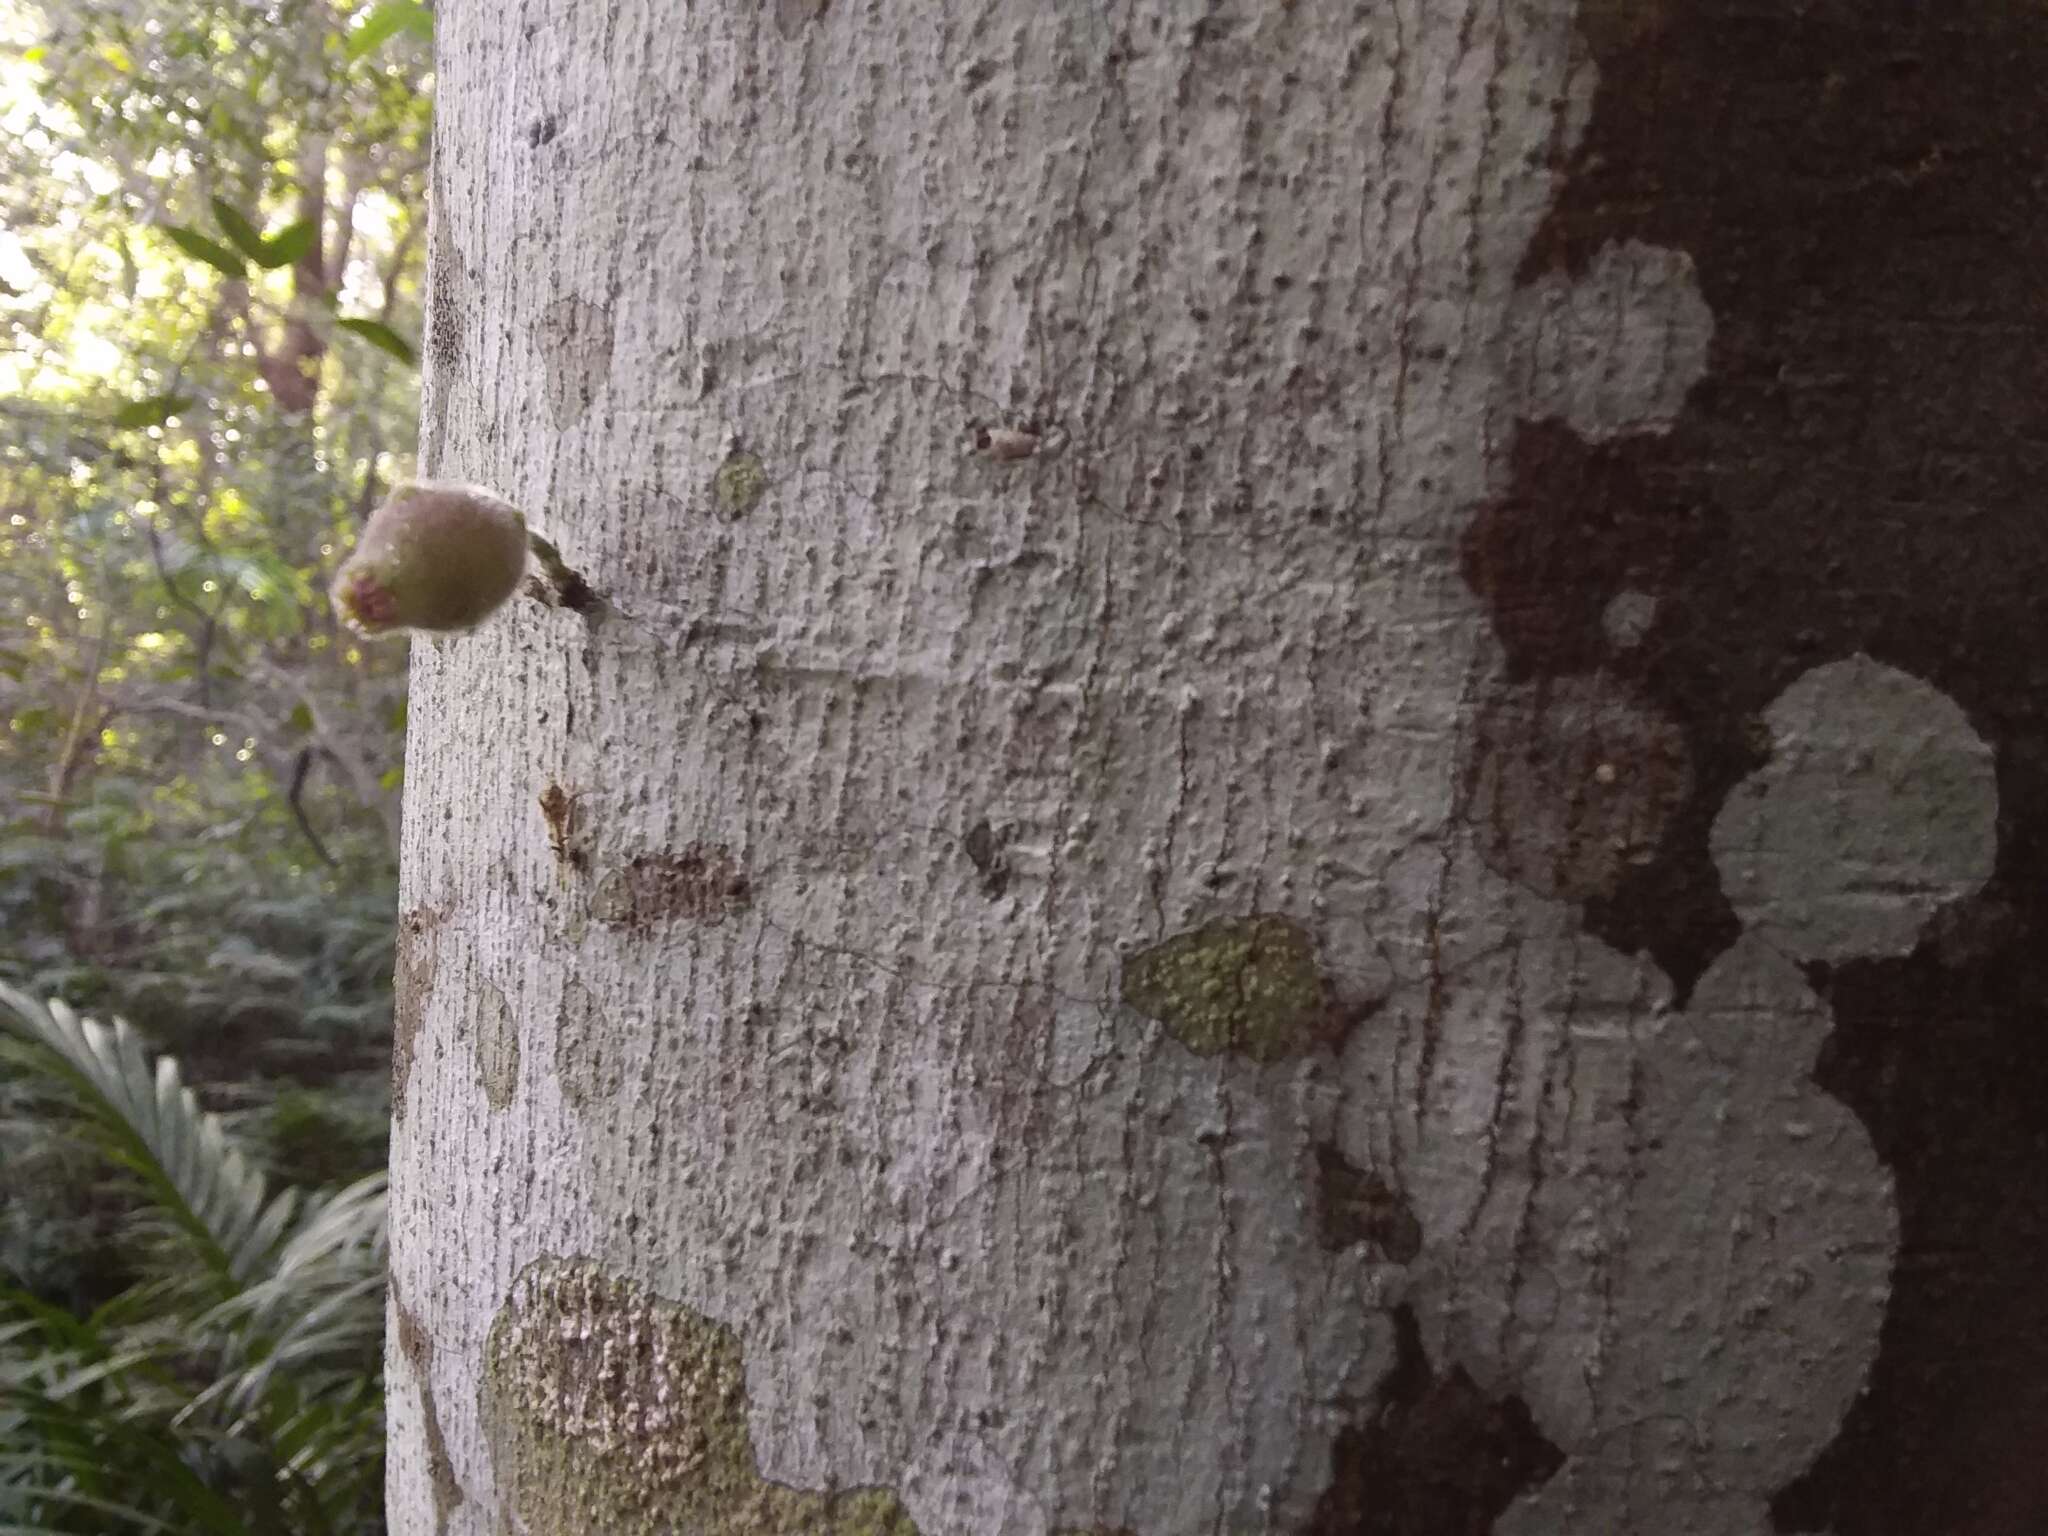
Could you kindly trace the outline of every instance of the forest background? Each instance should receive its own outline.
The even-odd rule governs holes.
[[[0,1070],[0,1389],[0,1513],[67,1530],[148,1528],[114,1483],[95,1493],[91,1467],[171,1453],[192,1473],[196,1513],[176,1506],[178,1529],[375,1527],[376,1390],[398,816],[406,704],[406,648],[360,643],[335,624],[324,587],[366,514],[413,463],[427,192],[431,11],[408,0],[110,0],[46,5],[0,0],[0,981],[13,988],[11,1069]],[[348,1325],[294,1357],[261,1285],[351,1297],[323,1321]],[[311,1489],[346,1419],[348,1471],[296,1512],[236,1503],[232,1484]],[[121,1042],[41,1001],[134,1026]],[[287,1357],[320,1367],[267,1401]],[[303,1275],[307,1235],[344,1272]],[[291,1475],[253,1477],[250,1460],[297,1461]],[[199,1097],[159,1091],[174,1061]]]

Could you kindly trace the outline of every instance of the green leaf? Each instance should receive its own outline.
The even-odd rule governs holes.
[[[235,247],[252,259],[260,260],[264,244],[262,236],[250,220],[221,198],[215,197],[209,201],[217,223]]]
[[[288,225],[273,236],[265,237],[248,218],[221,199],[213,198],[211,204],[217,222],[240,253],[264,270],[273,270],[290,265],[300,259],[311,247],[317,232],[317,226],[312,220],[300,219]]]
[[[409,32],[424,39],[432,36],[432,11],[415,0],[385,0],[369,11],[360,25],[345,36],[344,43],[346,55],[350,61],[360,60],[401,32]]]
[[[343,317],[336,320],[337,327],[349,331],[410,366],[416,366],[417,356],[414,347],[395,331],[381,322],[359,317]]]
[[[184,226],[162,226],[163,232],[183,252],[230,277],[239,279],[246,276],[246,267],[241,257],[234,251]]]
[[[275,269],[291,265],[301,259],[312,247],[317,231],[317,225],[311,219],[300,219],[288,225],[276,234],[262,241],[262,253],[255,258],[259,265],[267,269]]]
[[[172,394],[162,394],[134,401],[125,405],[114,415],[112,424],[118,428],[143,428],[160,425],[194,403],[194,397]]]

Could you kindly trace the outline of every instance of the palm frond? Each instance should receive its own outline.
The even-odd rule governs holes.
[[[136,1033],[121,1019],[107,1025],[80,1018],[58,1000],[43,1004],[0,982],[0,1029],[10,1030],[14,1057],[63,1089],[109,1154],[141,1181],[157,1209],[200,1262],[218,1294],[232,1294],[270,1260],[292,1213],[293,1193],[267,1199],[263,1175],[231,1142],[218,1116],[202,1110],[172,1057],[159,1057],[153,1064]]]

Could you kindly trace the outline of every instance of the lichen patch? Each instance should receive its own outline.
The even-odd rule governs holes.
[[[1317,962],[1314,941],[1301,927],[1275,915],[1218,920],[1130,955],[1122,970],[1122,1000],[1161,1025],[1198,1056],[1232,1052],[1266,1064],[1335,1044],[1346,1022],[1334,1004]]]
[[[755,453],[736,449],[721,464],[713,478],[713,496],[725,516],[737,518],[750,512],[760,503],[767,489],[767,477],[762,460]]]
[[[682,1531],[719,1536],[915,1536],[916,1527],[893,1492],[875,1487],[833,1492],[798,1490],[761,1476],[748,1428],[744,1364],[739,1340],[729,1328],[587,1262],[543,1259],[523,1272],[487,1338],[479,1410],[504,1508],[530,1536],[653,1536]]]
[[[1908,952],[1941,907],[1973,894],[1990,878],[1997,852],[1998,791],[1992,752],[1954,701],[1914,676],[1858,655],[1807,671],[1766,710],[1771,759],[1730,795],[1712,829],[1711,850],[1727,899],[1749,927],[1800,958],[1834,960]]]
[[[609,376],[614,338],[614,318],[610,307],[567,296],[550,304],[542,316],[539,343],[545,368],[546,394],[553,422],[562,429],[573,425],[588,409]]]
[[[399,925],[394,1006],[392,1103],[394,1116],[404,1116],[407,1090],[427,1003],[433,990],[439,950],[438,930],[445,918],[444,910],[421,905],[402,914]]]
[[[509,1107],[517,1091],[520,1069],[520,1043],[517,1021],[502,989],[487,982],[478,1000],[478,1022],[473,1041],[478,1082],[492,1111],[501,1111]]]

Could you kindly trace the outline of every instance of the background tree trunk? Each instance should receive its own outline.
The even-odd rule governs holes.
[[[472,637],[415,649],[397,1065],[391,1507],[396,1531],[1730,1533],[2035,1531],[2048,1519],[2041,970],[2048,746],[2032,670],[2048,639],[2041,527],[2047,13],[1994,0],[1597,0],[1385,0],[704,4],[442,4],[427,432],[432,467],[521,501],[612,605],[591,619],[534,602]]]

